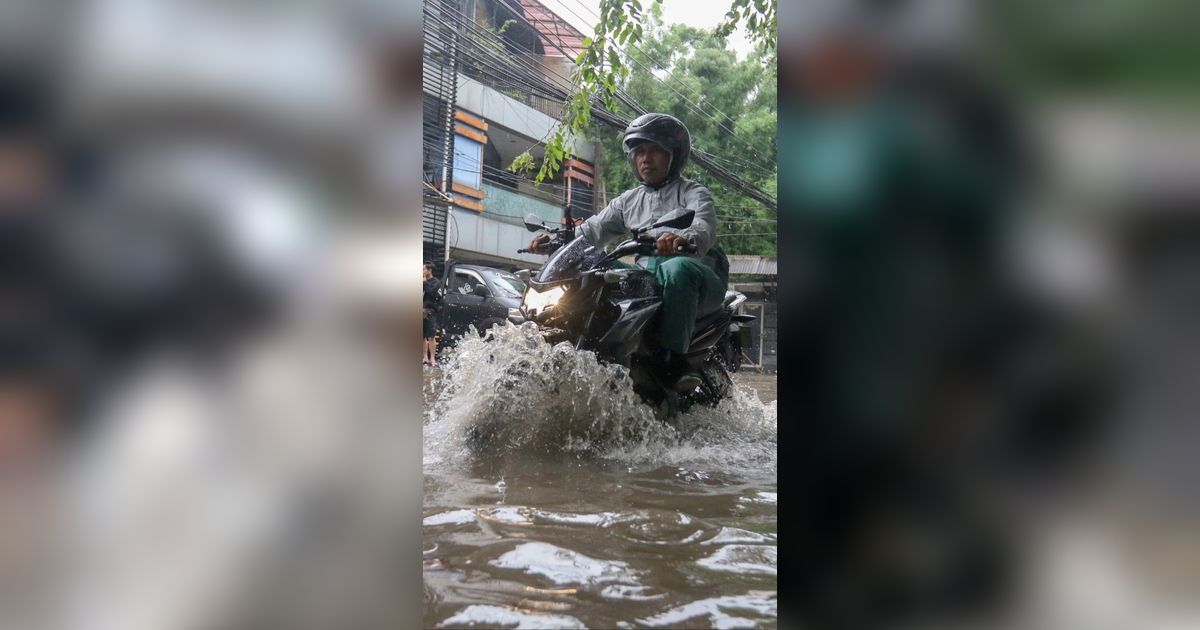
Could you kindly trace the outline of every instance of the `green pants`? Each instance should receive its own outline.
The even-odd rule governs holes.
[[[694,330],[696,319],[715,311],[722,306],[726,288],[713,270],[698,260],[684,256],[648,256],[646,260],[646,268],[653,273],[662,288],[663,300],[661,324],[661,342],[663,347],[675,353],[687,352]]]

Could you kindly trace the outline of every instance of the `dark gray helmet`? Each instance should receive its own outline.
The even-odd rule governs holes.
[[[623,148],[632,165],[632,151],[638,145],[648,141],[660,145],[671,153],[672,157],[667,179],[670,180],[679,175],[686,164],[691,151],[690,133],[686,127],[679,119],[664,113],[647,113],[633,120],[624,131]],[[636,178],[636,165],[634,169]]]

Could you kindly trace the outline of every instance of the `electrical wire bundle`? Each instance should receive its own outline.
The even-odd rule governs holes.
[[[565,102],[571,96],[564,86],[572,84],[572,78],[542,64],[540,55],[520,49],[496,32],[479,24],[464,13],[456,0],[425,0],[425,43],[426,91],[437,94],[430,87],[431,77],[450,69],[461,71],[511,95],[531,105],[531,99],[538,98],[553,102]],[[737,161],[720,157],[693,147],[692,159],[696,165],[730,188],[758,202],[773,212],[778,211],[775,199],[765,191],[737,175],[727,165],[754,168]],[[593,118],[611,127],[623,130],[633,118],[647,111],[623,89],[618,88],[616,95],[618,102],[634,114],[628,117],[608,110],[599,102],[593,102],[591,112]],[[444,163],[445,127],[439,128],[440,116],[427,111],[425,141],[427,164]],[[497,4],[511,13],[510,27],[514,24],[528,28],[546,45],[557,50],[566,58],[573,59],[574,55],[540,31],[523,14],[523,10],[512,0],[497,0]],[[691,111],[712,121],[728,136],[748,147],[747,143],[738,138],[718,116],[728,117],[711,106],[707,109],[678,90],[655,73],[651,72],[664,86],[682,98]],[[497,171],[497,175],[509,178],[513,175],[482,164],[481,171]],[[626,58],[636,66],[646,67],[627,53]],[[439,66],[432,73],[431,66]]]

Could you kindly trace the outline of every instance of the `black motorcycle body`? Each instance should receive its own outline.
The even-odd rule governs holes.
[[[695,212],[671,213],[653,225],[634,231],[633,237],[608,253],[575,236],[570,228],[548,228],[531,215],[525,223],[529,229],[546,230],[559,236],[557,247],[541,270],[529,276],[523,305],[525,316],[539,325],[549,343],[569,342],[578,349],[594,351],[601,361],[626,367],[636,392],[663,417],[669,418],[695,404],[713,405],[731,394],[732,382],[727,369],[730,356],[741,356],[731,327],[755,317],[736,313],[745,296],[735,291],[727,292],[721,308],[698,319],[685,360],[700,376],[700,385],[688,391],[678,391],[659,350],[659,319],[662,303],[661,288],[651,271],[621,263],[617,259],[631,254],[654,254],[655,242],[643,233],[654,227],[685,227],[690,224]]]

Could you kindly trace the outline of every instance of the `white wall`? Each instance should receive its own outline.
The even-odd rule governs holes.
[[[531,138],[545,138],[555,123],[555,119],[472,79],[460,74],[458,80],[457,106]],[[575,155],[584,160],[595,163],[594,145],[577,139],[575,145]]]
[[[450,229],[448,235],[448,243],[452,248],[501,256],[511,260],[515,263],[524,262],[536,267],[545,262],[545,256],[526,254],[517,254],[515,250],[527,247],[533,235],[523,227],[489,219],[473,211],[455,208],[451,212]]]

